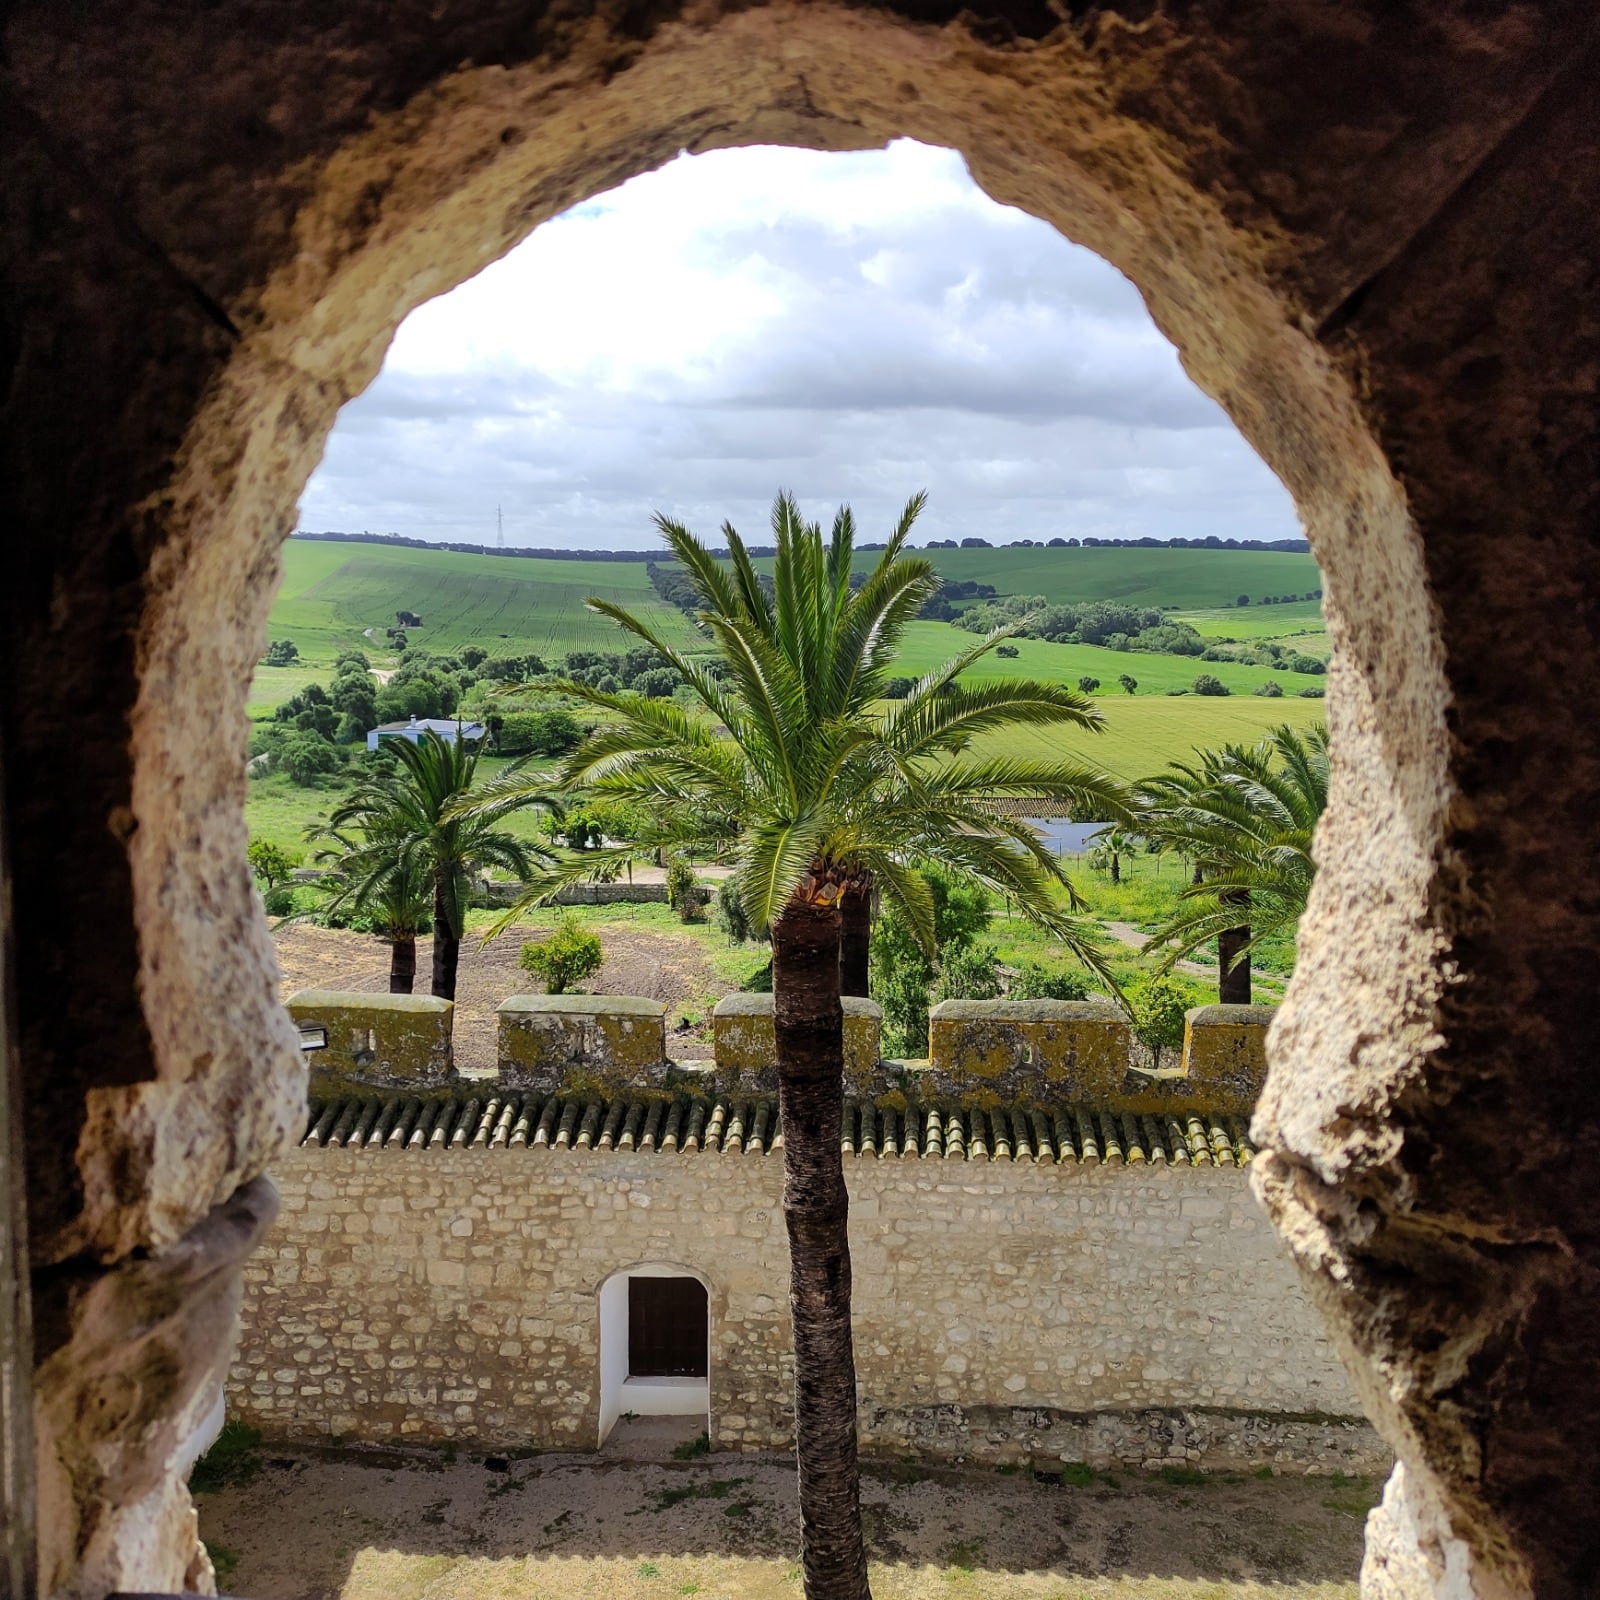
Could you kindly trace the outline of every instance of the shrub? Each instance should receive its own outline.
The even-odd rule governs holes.
[[[1137,680],[1129,674],[1125,673],[1119,676],[1118,681],[1124,692],[1130,695],[1134,694],[1138,686]]]
[[[1256,697],[1280,697],[1284,694],[1281,685],[1274,681],[1268,680],[1257,687],[1253,692]]]
[[[1232,691],[1212,674],[1201,674],[1194,679],[1191,687],[1195,694],[1206,696],[1228,696]]]
[[[1018,658],[1020,652],[1017,646],[1006,644],[1002,644],[996,647],[995,653],[997,657],[1012,659]]]
[[[523,969],[541,979],[551,995],[565,993],[599,969],[604,959],[601,940],[569,911],[558,916],[553,934],[544,941],[524,943],[519,960]]]
[[[1299,689],[1298,694],[1301,698],[1321,699],[1325,697],[1325,690],[1321,685]]]
[[[1007,986],[1007,998],[1019,1000],[1047,999],[1064,1000],[1082,1000],[1090,993],[1085,975],[1071,970],[1053,970],[1037,962],[1023,962]]]
[[[1309,675],[1323,675],[1326,670],[1326,663],[1319,658],[1302,654],[1298,654],[1291,657],[1288,664],[1292,672]]]
[[[1127,989],[1126,996],[1132,1015],[1132,1030],[1136,1038],[1151,1050],[1154,1064],[1159,1069],[1162,1048],[1182,1048],[1186,1010],[1190,1002],[1187,994],[1170,976],[1154,975],[1139,979]]]
[[[633,681],[630,687],[635,691],[650,698],[670,698],[681,679],[675,670],[665,667],[659,667],[639,674]]]
[[[272,917],[282,917],[294,915],[296,908],[294,891],[285,885],[268,888],[262,897],[265,913]]]
[[[1241,607],[1245,607],[1249,605],[1249,596],[1245,594],[1240,594],[1236,599],[1236,606]]]
[[[938,1000],[955,999],[987,999],[1000,997],[1001,986],[995,949],[990,945],[969,944],[945,950],[941,956],[941,969],[935,993]]]
[[[897,676],[886,680],[883,691],[885,698],[898,700],[906,698],[914,686],[915,680],[909,677]]]
[[[290,639],[270,641],[262,662],[268,666],[288,666],[300,656],[297,647]]]
[[[665,884],[668,901],[683,922],[698,921],[703,913],[705,898],[699,886],[692,866],[682,855],[673,855],[667,862]]]
[[[1178,687],[1167,690],[1166,693],[1169,697],[1178,697],[1187,695],[1190,691],[1185,688]]]
[[[742,900],[730,883],[724,883],[715,897],[714,920],[731,946],[748,942],[752,936],[749,920]]]
[[[1081,676],[1078,680],[1078,687],[1084,694],[1091,694],[1100,687],[1100,680],[1092,676]]]

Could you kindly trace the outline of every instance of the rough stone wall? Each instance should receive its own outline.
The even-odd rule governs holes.
[[[776,1156],[306,1148],[280,1167],[281,1218],[248,1268],[244,1339],[231,1381],[230,1408],[274,1436],[594,1447],[599,1419],[598,1287],[612,1272],[643,1262],[691,1267],[710,1284],[712,1433],[719,1447],[788,1447],[792,1380],[780,1163]],[[857,1356],[865,1443],[882,1451],[999,1461],[1071,1459],[1110,1463],[1199,1456],[1215,1467],[1267,1460],[1372,1471],[1385,1460],[1290,1268],[1238,1171],[1064,1168],[850,1158]]]
[[[339,405],[368,383],[401,316],[502,253],[545,217],[684,150],[766,140],[837,149],[908,135],[961,148],[983,186],[1103,254],[1135,281],[1186,363],[1293,492],[1325,575],[1335,652],[1328,699],[1336,762],[1319,879],[1293,987],[1275,1034],[1256,1178],[1359,1378],[1363,1399],[1407,1464],[1374,1531],[1373,1594],[1587,1596],[1600,1566],[1600,1265],[1589,1085],[1600,929],[1600,727],[1592,715],[1600,443],[1595,217],[1600,214],[1600,127],[1592,111],[1600,22],[1584,0],[1257,7],[1210,0],[1072,6],[499,4],[65,7],[27,0],[6,11],[0,69],[5,220],[0,232],[0,508],[11,545],[0,605],[6,823],[13,835],[18,1020],[41,1403],[74,1437],[40,1436],[41,1477],[73,1460],[72,1515],[40,1524],[44,1588],[98,1594],[118,1580],[73,1530],[128,1519],[125,1548],[143,1587],[176,1586],[200,1557],[192,1538],[151,1539],[136,1505],[159,1460],[108,1477],[103,1417],[54,1354],[86,1331],[84,1284],[219,1236],[208,1223],[286,1147],[305,1092],[243,857],[244,703],[284,533]],[[199,1338],[180,1361],[214,1369],[217,1346]]]

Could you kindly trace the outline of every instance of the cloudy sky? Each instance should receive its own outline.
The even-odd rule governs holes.
[[[901,141],[882,151],[835,155],[762,147],[683,158],[559,216],[473,280],[415,312],[400,329],[378,380],[343,411],[302,501],[300,527],[494,543],[499,504],[508,545],[641,548],[654,544],[650,515],[658,508],[709,535],[726,518],[759,543],[775,489],[791,487],[814,516],[850,500],[866,538],[882,537],[912,490],[931,492],[917,540],[978,534],[998,542],[1060,535],[1298,537],[1291,499],[1214,404],[1193,387],[1126,279],[1040,221],[987,199],[954,153]]]

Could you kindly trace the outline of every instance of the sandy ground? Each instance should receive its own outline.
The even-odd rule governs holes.
[[[676,1059],[707,1058],[711,1052],[707,998],[719,998],[722,989],[700,947],[689,940],[608,922],[594,925],[601,939],[606,962],[584,986],[592,993],[642,996],[668,1002],[668,1055]],[[517,964],[522,942],[543,937],[550,930],[531,924],[517,927],[484,949],[471,933],[461,946],[454,1039],[457,1068],[463,1073],[491,1075],[496,1071],[496,1007],[513,994],[539,992],[541,984]],[[374,936],[297,924],[273,929],[285,995],[307,987],[387,992],[390,946]],[[432,940],[418,940],[416,993],[428,993]],[[699,1029],[677,1028],[678,1011],[686,1006],[706,1012],[707,1025]]]
[[[709,1600],[801,1600],[793,1463],[770,1457],[722,1455],[691,1462],[629,1462],[560,1454],[520,1459],[271,1449],[245,1464],[255,1475],[199,1498],[201,1531],[218,1562],[222,1589],[257,1600],[499,1600],[592,1595],[621,1600],[702,1594]],[[930,1595],[965,1600],[1355,1600],[1365,1512],[1376,1500],[1376,1485],[1305,1478],[1219,1479],[1180,1484],[1140,1475],[1073,1488],[1017,1475],[868,1465],[862,1488],[874,1593],[881,1600]]]

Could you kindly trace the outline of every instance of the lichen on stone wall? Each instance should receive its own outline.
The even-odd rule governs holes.
[[[738,993],[725,996],[713,1010],[714,1052],[718,1081],[727,1087],[768,1093],[776,1088],[776,1042],[773,995]],[[876,1093],[883,1009],[870,999],[843,995],[840,1000],[843,1013],[844,1068],[846,1094],[871,1094]]]
[[[503,1086],[552,1091],[557,1087],[610,1095],[624,1089],[664,1085],[667,1073],[664,1002],[639,997],[570,995],[515,995],[497,1007],[499,1077]]]
[[[284,1002],[292,1019],[300,1026],[327,1029],[327,1047],[312,1053],[312,1070],[318,1083],[342,1079],[354,1084],[425,1089],[446,1086],[455,1080],[452,1043],[454,1005],[451,1001],[430,996],[315,990],[300,990]]]

